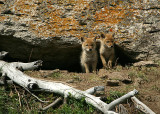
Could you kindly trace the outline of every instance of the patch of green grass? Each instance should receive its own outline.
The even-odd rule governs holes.
[[[160,92],[160,87],[159,87],[156,85],[155,84],[152,88],[152,89],[157,91]]]
[[[76,75],[74,75],[73,78],[73,80],[78,81],[82,81],[81,77]]]
[[[145,74],[142,72],[140,71],[136,73],[136,76],[143,79],[145,78]]]
[[[144,72],[143,71],[139,71],[133,70],[129,72],[128,75],[131,79],[136,78],[140,78],[144,80],[148,81],[148,80]]]
[[[18,96],[17,91],[16,93],[14,88],[9,88],[9,90],[6,90],[2,87],[0,87],[0,114],[17,114],[21,113],[28,114],[37,114],[41,112],[39,109],[39,106],[40,102],[36,101],[38,100],[34,98],[34,97],[27,93],[26,94],[22,93],[24,92],[23,90],[18,88],[18,91],[20,96]]]
[[[85,98],[79,99],[81,100],[78,100],[70,96],[67,98],[67,104],[64,105],[60,108],[54,111],[54,113],[63,114],[90,114],[94,112],[95,110],[95,109],[92,105],[88,104],[85,102]]]
[[[129,77],[132,78],[136,76],[136,72],[134,71],[130,71],[128,74]]]
[[[61,73],[59,72],[54,72],[51,76],[51,77],[56,78],[57,78],[61,77]]]
[[[122,69],[123,67],[119,65],[118,64],[115,68],[115,71],[119,71],[118,72],[122,71]]]
[[[160,60],[155,60],[154,62],[158,64],[160,67]]]
[[[108,104],[115,100],[115,99],[119,98],[125,94],[125,93],[117,91],[110,91],[109,96],[107,96],[107,100],[106,103]]]
[[[89,104],[86,103],[84,98],[78,100],[70,96],[71,97],[67,98],[67,104],[60,105],[59,109],[58,107],[54,109],[55,108],[49,108],[49,109],[45,111],[41,111],[40,109],[40,105],[42,105],[42,107],[46,106],[50,103],[46,104],[47,103],[41,103],[35,98],[28,93],[22,94],[25,91],[19,88],[18,87],[19,94],[20,92],[20,97],[18,95],[14,90],[12,87],[13,91],[12,89],[13,92],[11,96],[11,90],[7,91],[3,88],[0,87],[0,114],[16,114],[20,113],[29,114],[42,114],[46,113],[59,114],[90,114],[94,112],[95,110],[95,108]],[[54,101],[56,96],[50,93],[42,93],[38,92],[40,93],[33,93],[35,94],[41,99],[47,101]],[[21,101],[21,105],[20,107],[20,103]],[[20,98],[20,100],[18,99]]]
[[[18,97],[16,94],[12,96],[13,98],[12,100],[9,95],[9,91],[6,91],[3,87],[1,88],[0,89],[0,114],[2,113],[3,114],[8,113],[12,113],[19,112],[18,108],[17,108],[19,104],[20,103],[18,103],[16,98]]]

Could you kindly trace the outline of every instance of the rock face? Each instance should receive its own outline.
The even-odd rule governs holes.
[[[143,0],[139,1],[135,0],[91,0],[32,0],[0,0],[0,50],[4,50],[9,52],[8,58],[26,62],[34,60],[40,59],[44,61],[43,66],[46,68],[55,69],[53,68],[66,69],[73,71],[80,71],[79,57],[81,52],[81,47],[79,39],[81,37],[94,37],[102,32],[106,33],[111,32],[115,32],[115,37],[117,48],[117,54],[119,58],[126,58],[123,56],[129,57],[133,59],[139,60],[139,59],[143,60],[160,59],[160,0]],[[127,61],[125,59],[121,61]]]

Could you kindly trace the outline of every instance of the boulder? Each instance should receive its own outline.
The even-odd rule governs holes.
[[[117,58],[119,58],[119,62],[124,63],[133,62],[136,60],[158,60],[160,57],[160,6],[159,0],[146,1],[146,0],[132,2],[127,0],[120,1],[116,0],[98,0],[88,1],[74,0],[70,1],[60,0],[62,1],[48,0],[39,1],[31,0],[0,0],[0,50],[3,50],[9,52],[8,57],[10,61],[14,60],[27,62],[40,59],[44,61],[42,66],[46,69],[62,69],[72,71],[81,71],[79,60],[80,58],[81,50],[80,37],[94,37],[98,35],[102,32],[106,33],[113,32],[115,33],[116,48]],[[103,66],[99,66],[100,69]]]

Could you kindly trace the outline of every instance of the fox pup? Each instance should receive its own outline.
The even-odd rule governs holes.
[[[101,44],[100,49],[100,57],[104,68],[106,68],[108,65],[108,68],[112,68],[113,61],[114,63],[115,61],[115,56],[114,41],[113,34],[105,34],[107,35],[101,34],[100,39]]]
[[[81,62],[81,64],[83,72],[89,73],[90,72],[96,72],[97,62],[97,58],[96,43],[96,38],[81,38],[82,46]]]

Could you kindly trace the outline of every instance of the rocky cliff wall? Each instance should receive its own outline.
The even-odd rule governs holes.
[[[79,70],[79,57],[81,49],[79,38],[82,37],[94,37],[102,32],[106,33],[111,32],[115,32],[115,38],[117,46],[124,52],[132,58],[137,60],[139,59],[148,60],[153,59],[155,60],[160,58],[160,0],[0,0],[0,50],[10,51],[9,58],[13,58],[17,60],[30,61],[28,60],[42,59],[46,67],[49,66],[53,68],[75,68],[76,65]]]

